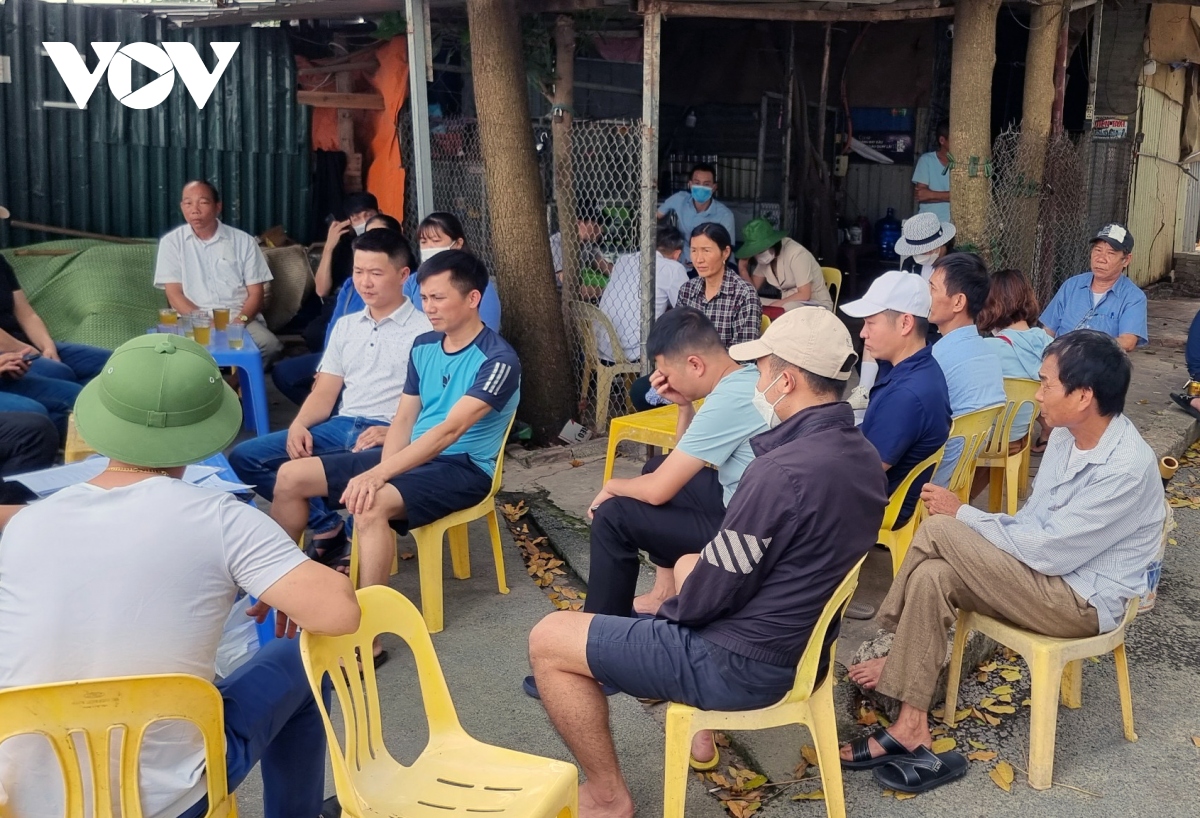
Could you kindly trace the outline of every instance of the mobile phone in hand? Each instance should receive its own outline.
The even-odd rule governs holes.
[[[24,353],[22,357],[22,361],[29,363],[41,357],[42,357],[41,353],[35,350]]]

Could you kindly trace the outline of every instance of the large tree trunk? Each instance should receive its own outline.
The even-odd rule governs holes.
[[[472,54],[472,71],[485,171],[496,276],[504,309],[504,332],[519,354],[523,369],[521,415],[533,428],[535,440],[546,442],[553,438],[570,415],[572,391],[563,320],[553,275],[542,188],[533,145],[517,11],[511,0],[467,0]]]
[[[563,14],[556,17],[555,32],[556,58],[552,102],[554,109],[552,124],[553,181],[559,229],[562,237],[562,296],[565,320],[571,320],[565,305],[579,297],[580,244],[577,227],[577,213],[572,156],[573,89],[574,79],[575,29],[573,16]]]
[[[957,229],[958,243],[985,253],[985,227],[990,195],[990,179],[987,172],[991,157],[991,93],[995,55],[996,21],[1000,0],[956,0],[954,17],[955,27],[951,75],[951,151],[955,164],[950,172],[952,220]]]
[[[1036,279],[1042,252],[1038,245],[1038,221],[1045,180],[1045,164],[1052,127],[1052,115],[1056,97],[1056,66],[1059,43],[1065,15],[1069,13],[1070,1],[1049,0],[1042,5],[1034,5],[1031,12],[1030,35],[1027,48],[1020,141],[1017,159],[1020,177],[1024,183],[1014,216],[1017,223],[1005,233],[1009,242],[1018,242],[1019,246],[1011,247],[1008,257],[1014,265]]]

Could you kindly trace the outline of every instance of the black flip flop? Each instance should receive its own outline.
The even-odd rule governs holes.
[[[336,568],[343,559],[348,566],[351,543],[346,533],[344,525],[337,535],[329,538],[311,541],[306,548],[305,553],[313,560],[329,567]]]
[[[851,741],[849,745],[852,753],[852,760],[841,760],[841,767],[848,770],[858,770],[875,768],[898,758],[905,757],[910,754],[909,749],[891,736],[886,729],[881,728],[873,733]],[[873,737],[884,751],[883,755],[872,757],[868,742]]]
[[[1200,411],[1191,406],[1192,397],[1177,393],[1170,393],[1170,397],[1181,409],[1194,418],[1200,420]]]
[[[380,653],[373,656],[373,665],[375,669],[379,668],[389,660],[389,654],[387,650],[382,650]]]
[[[969,763],[963,754],[951,751],[935,755],[929,748],[921,747],[905,757],[893,759],[874,770],[874,777],[883,788],[908,793],[923,793],[965,776]]]

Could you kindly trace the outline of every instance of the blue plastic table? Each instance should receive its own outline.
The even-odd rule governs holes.
[[[226,332],[213,329],[212,342],[208,348],[219,366],[237,369],[241,386],[244,422],[245,428],[253,431],[257,437],[269,433],[267,396],[261,354],[248,332],[244,333],[244,345],[242,349],[232,349],[228,346]]]

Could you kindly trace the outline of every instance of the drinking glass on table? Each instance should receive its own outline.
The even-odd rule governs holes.
[[[173,328],[169,330],[164,330],[167,332],[173,332],[174,328],[177,324],[178,314],[173,308],[168,307],[159,309],[159,325],[167,325]]]
[[[207,311],[202,310],[195,312],[192,316],[193,339],[199,344],[205,347],[211,346],[211,339],[212,317]]]
[[[179,314],[177,320],[177,326],[176,330],[178,334],[188,338],[194,338],[192,316],[191,314]]]
[[[218,331],[226,331],[230,318],[230,308],[214,308],[212,312],[213,322],[213,328]]]
[[[243,348],[244,344],[245,325],[239,322],[232,322],[227,325],[226,330],[226,338],[228,347],[232,350],[238,350]]]

